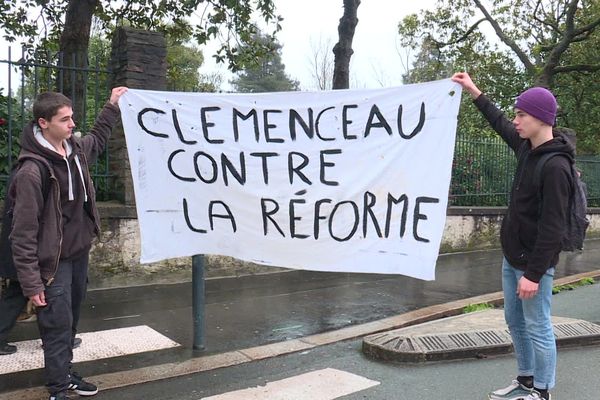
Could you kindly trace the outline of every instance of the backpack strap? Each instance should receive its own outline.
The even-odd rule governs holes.
[[[50,171],[48,166],[43,162],[37,159],[32,157],[33,158],[27,158],[21,162],[24,162],[29,160],[34,162],[38,166],[40,173],[41,180],[42,186],[42,191],[44,202],[45,203],[48,197],[49,192],[50,188]]]
[[[534,171],[534,176],[533,181],[537,188],[542,188],[542,174],[543,168],[548,160],[555,156],[563,154],[559,152],[550,152],[542,155],[536,164]]]
[[[542,184],[543,180],[542,173],[544,167],[548,160],[556,156],[562,156],[566,157],[569,161],[571,173],[573,176],[573,162],[564,153],[560,152],[550,152],[542,155],[538,161],[536,165],[534,170],[533,181],[536,188],[538,201],[538,216],[541,215],[542,203]],[[571,186],[573,186],[574,182],[571,182]]]
[[[44,204],[47,200],[50,188],[50,172],[48,166],[43,162],[37,159],[31,159],[37,164],[40,171],[41,180],[42,184],[42,191],[44,202]]]

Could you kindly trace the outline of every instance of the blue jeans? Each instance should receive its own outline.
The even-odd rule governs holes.
[[[538,292],[532,299],[522,300],[517,296],[517,287],[519,279],[523,276],[524,272],[511,266],[507,260],[503,258],[502,274],[503,282],[505,318],[512,338],[520,376],[534,376],[534,386],[539,389],[550,389],[554,387],[557,356],[555,338],[551,321],[551,306],[553,282],[555,267],[549,268],[540,280]]]

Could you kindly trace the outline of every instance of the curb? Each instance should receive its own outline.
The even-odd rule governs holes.
[[[498,306],[503,304],[503,295],[501,291],[482,295],[431,306],[376,321],[297,339],[201,357],[194,358],[180,362],[163,364],[112,373],[90,376],[86,378],[98,385],[100,390],[109,390],[197,373],[244,364],[255,361],[312,349],[316,347],[353,339],[389,330],[402,328],[447,317],[461,314],[464,307],[474,304],[486,303]],[[0,393],[0,400],[38,400],[48,395],[45,387],[36,387],[9,392]],[[561,278],[554,281],[554,286],[573,284],[587,278],[600,279],[600,269]]]
[[[437,333],[430,332],[424,333],[401,333],[402,329],[383,332],[367,336],[362,340],[362,352],[369,358],[376,361],[421,364],[432,362],[488,358],[492,356],[507,354],[514,352],[512,339],[508,327],[494,328],[490,327],[470,331],[454,330],[441,330]],[[553,319],[552,323],[557,349],[600,345],[600,326],[589,321],[567,318]],[[452,318],[462,318],[468,314],[464,314]]]

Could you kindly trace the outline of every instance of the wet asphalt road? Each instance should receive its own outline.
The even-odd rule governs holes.
[[[181,348],[141,354],[81,364],[78,368],[86,376],[187,359],[193,355],[218,353],[282,341],[372,321],[428,306],[501,290],[500,274],[501,252],[494,250],[441,256],[437,262],[437,280],[428,282],[402,276],[294,271],[268,275],[209,280],[206,284],[206,349],[204,353],[195,353],[190,349],[193,340],[191,283],[146,286],[90,291],[82,312],[80,331],[85,332],[140,325],[147,325],[181,344]],[[600,239],[587,242],[585,252],[563,256],[557,270],[557,277],[600,269]],[[41,370],[5,375],[0,381],[0,392],[20,387],[37,386],[42,379]],[[36,324],[18,324],[9,339],[15,341],[38,338]]]
[[[338,400],[414,400],[437,399],[468,400],[487,399],[487,393],[497,388],[506,386],[515,375],[516,367],[515,355],[444,362],[418,363],[392,363],[368,359],[361,352],[362,340],[358,339],[315,348],[310,350],[240,365],[161,381],[101,392],[96,398],[100,400],[117,398],[121,400],[196,400],[206,397],[251,387],[262,386],[270,382],[293,377],[311,371],[332,368],[358,375],[379,382],[377,386],[338,398]],[[580,348],[560,348],[557,369],[557,385],[552,392],[554,400],[597,400],[600,387],[598,376],[598,361],[600,357],[600,345]],[[563,292],[553,297],[553,314],[600,323],[600,308],[588,306],[599,302],[600,283]]]

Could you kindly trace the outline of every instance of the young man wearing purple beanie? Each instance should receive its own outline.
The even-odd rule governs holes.
[[[553,133],[557,109],[557,101],[549,90],[539,87],[530,88],[518,96],[514,106],[516,116],[512,122],[481,92],[466,72],[454,74],[452,80],[458,83],[472,96],[475,104],[491,125],[516,154],[518,161],[510,197],[510,203],[501,227],[501,242],[504,256],[502,270],[505,316],[512,338],[518,365],[518,377],[508,386],[490,393],[489,398],[493,400],[531,400],[550,399],[549,390],[555,386],[556,352],[555,340],[551,321],[551,305],[553,278],[561,247],[561,241],[567,221],[568,206],[572,190],[571,163],[574,158],[574,148],[566,137]],[[534,182],[535,165],[544,153],[561,152],[565,157],[552,157],[545,165],[542,172],[542,184]]]

